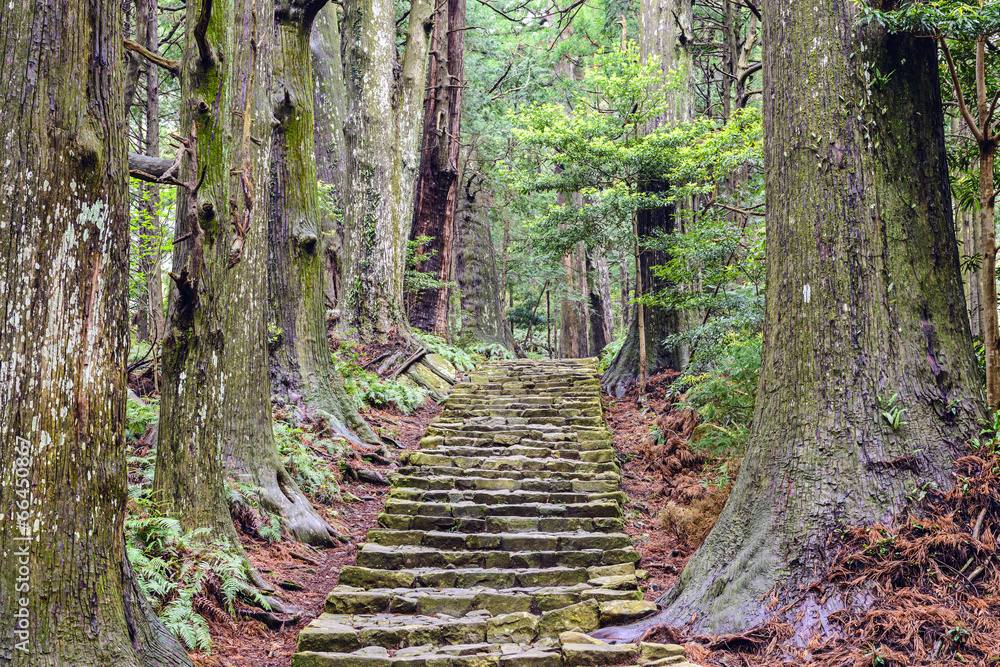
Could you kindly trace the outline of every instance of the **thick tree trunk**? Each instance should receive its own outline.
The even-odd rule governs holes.
[[[0,663],[26,666],[113,665],[124,667],[192,664],[180,646],[148,611],[126,561],[123,531],[127,494],[124,434],[128,303],[128,217],[121,4],[70,0],[17,0],[4,5],[0,28],[5,74],[0,80],[0,127],[6,141],[0,170],[0,293],[4,294],[0,328],[0,544]]]
[[[340,18],[342,11],[339,5],[330,3],[318,12],[312,28],[310,42],[313,72],[315,123],[314,135],[318,180],[332,188],[330,199],[333,206],[342,210],[346,173],[346,152],[343,132],[346,96],[341,49]],[[343,225],[339,219],[320,210],[326,275],[326,305],[335,309],[341,290],[342,271]]]
[[[644,57],[659,55],[664,77],[674,77],[681,73],[681,85],[668,93],[668,108],[663,115],[650,121],[647,130],[691,120],[694,115],[693,54],[694,45],[692,0],[643,0],[640,18],[640,45]],[[640,329],[644,331],[643,339],[646,353],[646,374],[652,374],[665,368],[682,369],[684,352],[681,348],[665,349],[663,343],[666,338],[680,332],[683,314],[659,308],[635,304],[625,340],[601,382],[605,390],[620,396],[642,379]],[[655,233],[672,233],[680,230],[679,218],[684,208],[673,206],[638,212],[637,231],[640,254],[635,296],[653,294],[673,286],[652,275],[651,267],[661,265],[670,259],[668,254],[644,249],[648,237]],[[667,191],[670,184],[660,182],[646,187],[647,191]]]
[[[611,281],[607,260],[603,250],[598,248],[588,252],[586,257],[587,273],[589,280],[589,309],[590,325],[589,352],[590,356],[598,356],[601,350],[614,339],[614,319],[611,296]]]
[[[459,183],[461,136],[462,94],[464,83],[464,52],[466,20],[466,0],[448,0],[441,4],[434,18],[434,27],[431,39],[420,165],[410,240],[428,236],[431,240],[420,246],[417,253],[429,255],[415,269],[429,274],[445,285],[420,291],[408,298],[408,315],[411,326],[446,337],[448,330],[449,283],[452,278],[452,265]]]
[[[825,627],[828,614],[842,605],[865,603],[819,592],[803,601],[800,587],[814,582],[831,560],[828,539],[837,527],[885,522],[908,509],[911,491],[933,483],[943,490],[953,487],[952,464],[984,413],[962,290],[949,189],[936,52],[932,41],[908,35],[888,36],[875,27],[855,28],[853,3],[804,4],[795,0],[774,0],[765,5],[765,172],[767,176],[767,290],[763,360],[751,441],[732,494],[715,527],[662,602],[666,607],[659,620],[705,632],[738,632],[769,619],[786,603],[796,602],[782,614],[806,640]],[[902,425],[895,431],[881,412],[903,409]],[[874,71],[893,72],[886,82],[868,87]]]
[[[345,0],[343,30],[347,99],[347,114],[344,131],[348,158],[345,194],[344,292],[340,304],[340,330],[353,332],[360,340],[386,340],[391,332],[407,329],[403,301],[403,281],[412,210],[427,53],[433,7],[431,0],[414,0],[410,7],[408,35],[398,83],[393,80],[396,55],[394,44],[394,6],[392,0]]]
[[[332,367],[326,328],[324,286],[324,257],[321,236],[314,141],[313,87],[309,40],[313,19],[325,0],[298,1],[280,0],[275,5],[275,30],[273,116],[277,121],[272,140],[268,229],[270,261],[269,282],[270,322],[278,329],[271,347],[275,390],[292,402],[302,401],[311,408],[322,411],[336,434],[353,439],[348,427],[365,441],[378,442],[378,437],[364,421],[347,398],[342,383]]]
[[[181,167],[181,180],[189,186],[179,187],[167,328],[163,344],[163,381],[153,493],[163,514],[178,519],[185,530],[210,527],[212,540],[228,542],[232,547],[242,549],[227,504],[220,451],[224,413],[231,407],[225,403],[225,386],[238,370],[226,367],[227,349],[237,343],[231,339],[226,320],[236,310],[230,301],[229,260],[236,238],[230,204],[230,169],[233,144],[230,135],[233,101],[232,84],[227,70],[233,50],[233,0],[216,0],[212,2],[188,2],[186,15],[187,37],[181,75],[180,128],[189,143]]]
[[[232,117],[232,135],[236,148],[233,153],[232,209],[245,230],[241,259],[229,271],[231,302],[241,304],[228,311],[226,325],[228,342],[222,362],[228,376],[223,388],[226,410],[222,413],[222,460],[226,477],[255,486],[262,507],[280,517],[284,528],[294,540],[316,544],[332,544],[331,531],[284,469],[273,436],[266,331],[268,249],[267,244],[267,201],[272,125],[271,104],[274,33],[270,23],[275,11],[272,0],[236,0],[234,28],[238,37],[232,61],[233,105],[240,112]]]
[[[473,179],[467,179],[459,197],[456,231],[454,277],[459,289],[461,301],[461,331],[470,333],[477,339],[487,344],[498,344],[512,350],[514,342],[509,323],[504,316],[503,292],[498,278],[496,257],[488,217],[488,208],[483,199],[486,195],[476,188]]]
[[[561,344],[558,356],[562,358],[583,358],[589,354],[589,345],[587,304],[589,299],[589,293],[587,285],[586,256],[585,244],[581,242],[562,258],[565,272],[565,284],[566,296],[561,300],[560,315]]]
[[[159,220],[160,185],[150,183],[143,186],[144,194],[141,204],[139,254],[139,270],[146,288],[145,298],[139,309],[140,322],[138,338],[144,341],[158,341],[163,337],[165,329],[161,268],[162,229]],[[160,157],[159,83],[159,67],[147,63],[146,84],[146,100],[145,155],[155,159]],[[159,51],[158,23],[158,0],[141,0],[137,4],[137,42],[153,54]]]

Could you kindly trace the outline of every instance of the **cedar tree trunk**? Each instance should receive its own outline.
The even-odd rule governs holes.
[[[464,54],[466,19],[466,0],[448,0],[442,3],[434,18],[434,26],[430,44],[430,58],[427,79],[422,148],[410,240],[427,237],[431,240],[418,247],[418,254],[428,254],[428,258],[416,266],[417,271],[429,274],[444,285],[419,291],[407,299],[410,325],[446,338],[448,333],[449,289],[448,284],[451,280],[459,183],[461,136],[462,94],[464,83]]]
[[[180,645],[150,613],[126,560],[123,532],[127,494],[124,434],[128,303],[128,242],[127,160],[122,39],[122,3],[69,0],[17,0],[4,4],[0,32],[5,74],[0,79],[0,126],[6,146],[0,167],[0,349],[0,569],[0,662],[30,667],[74,665],[192,665]]]
[[[332,366],[326,327],[324,288],[324,257],[320,223],[314,139],[313,85],[309,40],[313,19],[326,0],[279,0],[275,6],[275,28],[273,115],[278,122],[273,131],[268,229],[270,261],[269,284],[270,320],[277,329],[272,346],[272,361],[276,391],[294,402],[301,402],[324,413],[335,434],[355,440],[348,427],[365,441],[378,442],[378,437],[352,406],[340,380]]]
[[[854,28],[855,4],[847,0],[819,4],[772,0],[764,9],[765,169],[767,176],[767,285],[763,360],[751,441],[731,496],[711,534],[689,562],[676,585],[659,601],[666,606],[659,620],[701,632],[741,632],[774,616],[776,609],[793,602],[785,618],[805,640],[825,625],[827,614],[846,604],[865,604],[820,591],[802,600],[799,586],[815,582],[834,557],[827,540],[838,526],[881,524],[910,509],[909,494],[934,482],[942,491],[953,486],[952,465],[985,412],[964,303],[951,205],[936,52],[933,41],[908,35],[888,36],[876,27]],[[881,414],[887,410],[906,410],[896,431]],[[867,86],[876,71],[893,73],[879,85]]]

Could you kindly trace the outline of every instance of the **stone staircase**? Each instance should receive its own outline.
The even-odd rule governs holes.
[[[622,530],[622,507],[625,502],[610,434],[604,427],[596,359],[536,362],[528,360],[487,363],[454,388],[438,418],[430,425],[418,451],[406,451],[378,526],[359,549],[356,565],[342,568],[338,586],[328,595],[325,612],[300,633],[292,667],[569,667],[613,664],[688,665],[680,646],[650,644],[608,646],[583,634],[601,627],[631,621],[655,611],[655,604],[642,600],[635,566],[641,557]]]

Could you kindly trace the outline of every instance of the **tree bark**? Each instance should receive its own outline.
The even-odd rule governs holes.
[[[483,200],[487,195],[476,186],[475,179],[466,179],[459,198],[456,232],[454,270],[454,278],[461,296],[461,332],[467,332],[485,344],[498,344],[510,350],[514,348],[513,336],[505,314],[503,295],[498,274],[496,255],[489,224],[487,204]]]
[[[341,49],[340,18],[342,11],[339,5],[330,3],[318,12],[312,29],[310,43],[313,71],[315,122],[314,135],[318,180],[333,188],[331,199],[334,206],[342,211],[346,176],[346,151],[343,132],[346,96]],[[326,275],[326,302],[329,308],[335,308],[339,300],[342,281],[343,224],[340,219],[321,211],[321,223]]]
[[[588,333],[589,319],[587,312],[589,293],[587,285],[586,254],[585,245],[581,242],[563,257],[566,296],[561,300],[560,313],[561,344],[559,351],[559,358],[583,358],[589,354],[589,337]],[[575,198],[582,199],[577,194]]]
[[[233,44],[234,0],[189,2],[186,11],[187,38],[181,73],[180,127],[188,142],[179,177],[187,186],[178,188],[176,225],[166,334],[163,343],[163,381],[153,493],[163,514],[178,519],[185,530],[209,527],[212,539],[226,542],[234,549],[242,549],[228,507],[220,451],[223,430],[221,424],[227,409],[225,387],[237,370],[226,366],[228,348],[239,343],[231,338],[226,319],[234,311],[230,300],[229,261],[235,239],[230,200],[230,169],[233,147],[230,135],[233,88],[229,70]]]
[[[128,326],[128,199],[121,3],[97,3],[79,0],[17,0],[4,5],[0,31],[5,73],[0,79],[0,127],[5,139],[5,155],[0,168],[0,291],[4,295],[0,328],[0,510],[0,662],[33,667],[72,665],[192,665],[177,641],[150,614],[128,566],[123,533],[127,496],[124,431]]]
[[[278,122],[273,131],[268,220],[270,321],[277,329],[271,357],[275,391],[293,402],[301,401],[324,414],[335,434],[356,440],[348,427],[364,441],[379,442],[379,438],[352,406],[331,363],[325,315],[323,244],[321,238],[314,138],[313,84],[309,42],[313,19],[326,0],[279,0],[275,6],[274,88],[272,113]]]
[[[603,348],[614,339],[614,319],[611,296],[611,281],[607,260],[603,249],[595,248],[587,253],[586,260],[586,268],[589,279],[589,307],[590,327],[589,352],[590,356],[598,356]]]
[[[795,0],[772,0],[764,8],[765,165],[767,200],[767,290],[763,360],[751,441],[732,493],[714,529],[687,565],[675,587],[660,600],[665,607],[658,620],[704,632],[739,632],[773,617],[777,608],[806,640],[825,628],[829,613],[847,604],[864,605],[864,599],[846,600],[831,590],[799,598],[831,561],[828,540],[836,527],[880,523],[908,510],[910,493],[932,483],[943,491],[953,486],[952,465],[985,412],[962,292],[949,188],[937,59],[933,42],[909,35],[888,36],[877,27],[854,28],[855,5],[847,1],[808,6]],[[895,431],[881,412],[904,409],[903,424]],[[868,87],[874,71],[893,73],[885,82]]]
[[[444,285],[420,291],[408,298],[409,323],[414,327],[446,337],[448,332],[448,310],[454,246],[459,183],[461,137],[462,93],[464,85],[464,54],[466,19],[466,0],[446,0],[436,12],[430,44],[423,129],[423,137],[410,240],[415,241],[421,237],[430,237],[429,241],[418,248],[418,253],[430,255],[415,268],[432,276]]]
[[[140,320],[138,339],[144,341],[158,341],[163,337],[165,329],[161,268],[161,254],[163,232],[159,220],[160,185],[150,183],[143,187],[144,193],[140,206],[139,272],[145,285],[145,299],[139,310]],[[146,78],[146,100],[145,155],[151,158],[160,158],[159,84],[159,67],[147,63]],[[137,43],[152,53],[157,53],[159,48],[158,27],[158,0],[138,0],[137,5]]]
[[[428,45],[433,7],[431,0],[415,0],[411,3],[405,53],[400,64],[400,78],[395,83],[394,8],[392,0],[345,0],[343,30],[347,99],[347,114],[344,131],[348,156],[345,194],[344,293],[341,299],[340,331],[351,332],[362,341],[377,340],[385,342],[391,333],[407,330],[403,300],[403,281],[413,202]]]
[[[224,350],[223,367],[229,370],[223,387],[226,409],[222,415],[221,454],[226,477],[252,485],[263,508],[279,516],[284,529],[294,540],[322,545],[332,544],[332,530],[317,513],[285,469],[278,454],[273,433],[266,332],[268,248],[267,243],[267,202],[272,133],[271,94],[273,89],[274,35],[272,20],[274,8],[273,0],[235,0],[234,28],[237,36],[232,62],[233,105],[239,112],[232,117],[232,135],[235,147],[232,158],[232,211],[245,233],[240,260],[229,269],[231,303],[241,304],[229,310],[225,319],[228,344]]]

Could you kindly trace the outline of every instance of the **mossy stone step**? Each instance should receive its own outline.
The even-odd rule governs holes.
[[[524,444],[506,446],[498,444],[488,445],[457,446],[449,444],[442,446],[422,446],[420,451],[447,457],[526,457],[535,459],[550,458],[593,463],[604,462],[614,461],[614,450],[610,448],[583,450],[579,448],[566,449]],[[406,451],[401,454],[401,462],[405,462],[408,457]]]
[[[500,550],[472,551],[446,551],[430,548],[404,545],[398,546],[386,546],[367,542],[359,551],[355,565],[368,568],[391,570],[419,567],[498,568],[549,568],[558,566],[571,567],[589,567],[622,564],[633,564],[639,561],[640,553],[631,548],[614,550],[550,551],[509,552]]]
[[[366,589],[381,588],[470,588],[476,586],[499,588],[555,586],[569,586],[590,581],[591,576],[586,567],[527,568],[523,569],[483,568],[446,569],[434,568],[420,568],[397,570],[384,570],[354,566],[346,566],[340,571],[339,583]]]
[[[502,473],[495,471],[480,471],[478,475],[466,470],[463,475],[434,474],[432,469],[418,468],[414,470],[400,471],[392,475],[394,484],[399,487],[426,490],[500,490],[515,491],[520,490],[571,493],[611,493],[618,490],[618,480],[613,475],[599,480],[592,477],[576,478],[536,477],[527,478],[509,473]]]
[[[327,597],[325,611],[334,614],[369,614],[384,613],[433,615],[440,613],[463,615],[479,610],[485,610],[495,615],[519,612],[541,613],[592,599],[601,602],[635,602],[641,600],[642,594],[640,590],[623,590],[590,586],[589,583],[563,587],[536,587],[499,589],[486,587],[459,588],[365,589],[343,585],[336,587]]]
[[[431,530],[440,531],[453,529],[465,533],[549,532],[565,532],[569,531],[586,532],[614,532],[623,530],[624,522],[620,517],[553,517],[487,516],[480,518],[467,518],[447,516],[405,515],[383,513],[378,516],[377,522],[380,527],[392,530]]]
[[[625,492],[595,493],[552,492],[543,491],[512,490],[429,490],[401,487],[394,487],[390,492],[389,497],[415,501],[456,503],[465,501],[486,505],[518,505],[528,503],[573,504],[584,503],[602,500],[611,500],[623,506],[628,501]]]
[[[385,530],[371,530],[368,534],[368,541],[386,546],[421,546],[442,550],[472,551],[497,550],[512,552],[533,551],[581,551],[594,549],[605,550],[625,549],[631,546],[631,540],[627,535],[620,533],[589,534],[576,532],[516,533],[473,534],[444,531],[433,531],[411,530],[407,531]]]
[[[621,517],[621,505],[613,500],[598,500],[584,503],[562,504],[534,503],[493,505],[464,501],[455,503],[439,502],[422,502],[390,497],[385,503],[385,513],[399,515],[468,518],[511,517],[554,517],[577,518]]]

